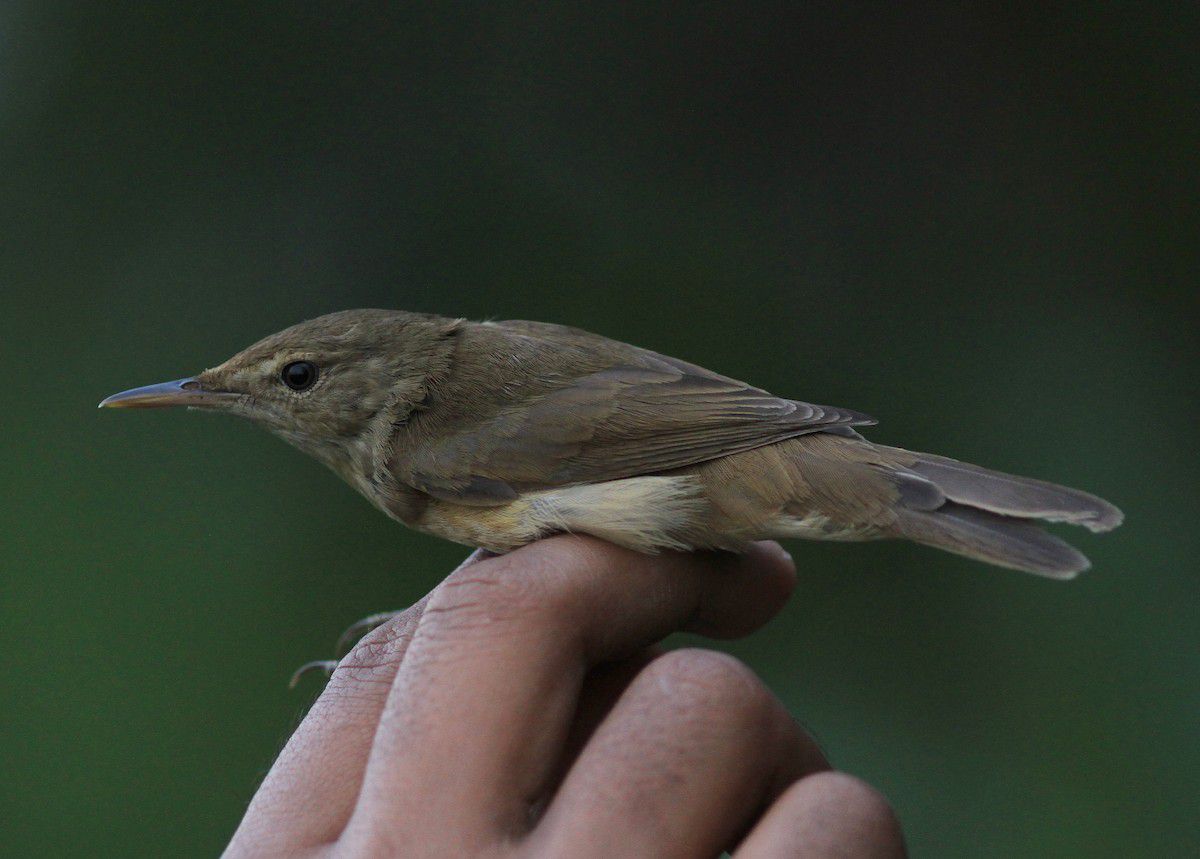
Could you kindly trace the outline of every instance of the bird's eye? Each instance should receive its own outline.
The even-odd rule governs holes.
[[[295,391],[304,391],[311,387],[318,378],[318,370],[316,365],[308,361],[295,361],[284,366],[281,372],[281,379],[286,386]]]

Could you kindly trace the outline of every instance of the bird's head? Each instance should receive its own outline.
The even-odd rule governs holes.
[[[102,408],[143,408],[179,406],[227,412],[251,419],[344,474],[370,452],[372,434],[407,416],[427,398],[429,382],[447,369],[459,321],[428,315],[386,310],[348,310],[306,321],[264,338],[217,366],[191,377],[121,392],[100,402]]]

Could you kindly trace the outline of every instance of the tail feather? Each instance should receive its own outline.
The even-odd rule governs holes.
[[[1108,531],[1121,524],[1124,515],[1117,507],[1089,493],[1043,481],[999,472],[941,456],[903,451],[917,460],[906,469],[934,483],[952,502],[1010,517],[1069,523],[1083,526],[1094,532]]]
[[[1095,532],[1108,531],[1120,525],[1124,516],[1117,507],[1089,493],[1039,480],[994,471],[941,456],[888,448],[898,461],[894,478],[901,496],[896,508],[895,535],[990,563],[1055,578],[1071,578],[1089,567],[1087,558],[1064,541],[1042,530],[1032,520],[1080,525]],[[921,491],[921,481],[932,485]]]
[[[1069,579],[1091,566],[1086,557],[1067,543],[1029,522],[966,506],[951,501],[934,511],[901,508],[897,512],[896,536],[1000,566],[1058,579]]]

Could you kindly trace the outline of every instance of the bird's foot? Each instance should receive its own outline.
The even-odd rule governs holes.
[[[322,673],[327,680],[332,675],[338,664],[338,660],[314,660],[301,665],[292,675],[288,684],[288,689],[294,689],[303,677],[312,673]]]
[[[293,690],[305,676],[315,673],[322,673],[327,680],[339,664],[340,658],[345,656],[361,638],[400,613],[400,610],[373,614],[363,618],[348,627],[339,637],[335,646],[335,653],[338,658],[330,660],[313,660],[302,665],[292,675],[287,686]]]
[[[346,655],[359,640],[368,633],[382,625],[402,612],[398,610],[369,615],[350,625],[339,637],[335,646],[335,654],[340,658]]]

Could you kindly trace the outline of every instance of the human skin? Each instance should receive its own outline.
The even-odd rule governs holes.
[[[814,741],[748,668],[726,655],[698,648],[661,652],[656,643],[679,629],[720,638],[744,636],[777,614],[793,588],[795,573],[791,560],[775,543],[756,543],[743,555],[708,553],[643,555],[586,537],[560,535],[497,558],[474,554],[423,600],[366,636],[341,663],[259,788],[225,855],[359,856],[705,857],[730,849],[735,857],[903,857],[901,830],[888,803],[869,785],[833,770]]]

